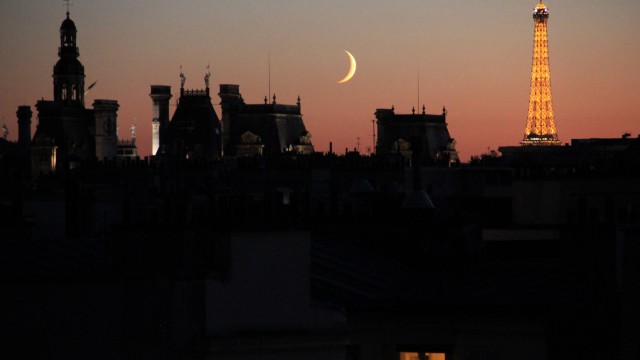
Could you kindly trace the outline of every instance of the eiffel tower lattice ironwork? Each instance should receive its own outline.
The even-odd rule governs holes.
[[[534,42],[529,103],[528,115],[524,138],[520,145],[525,146],[539,145],[538,146],[560,145],[557,134],[552,103],[550,79],[549,56],[547,32],[547,24],[549,16],[548,8],[540,0],[539,4],[535,7],[533,12],[534,26]]]

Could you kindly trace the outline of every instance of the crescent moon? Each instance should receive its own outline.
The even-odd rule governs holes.
[[[339,83],[344,83],[350,80],[354,75],[356,71],[356,63],[355,59],[351,53],[345,50],[346,54],[349,56],[350,60],[350,67],[349,71],[345,77],[341,80],[337,82]]]

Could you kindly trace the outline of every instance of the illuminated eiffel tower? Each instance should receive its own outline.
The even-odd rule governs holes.
[[[550,80],[549,58],[547,32],[547,23],[549,15],[548,9],[541,1],[534,9],[533,13],[534,25],[534,43],[529,104],[528,115],[524,138],[520,145],[524,146],[541,146],[560,145],[557,135],[553,111]]]

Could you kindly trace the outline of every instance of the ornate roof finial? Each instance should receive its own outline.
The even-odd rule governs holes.
[[[424,104],[423,103],[422,110],[422,114],[425,114],[426,110],[426,108]]]
[[[297,101],[297,106],[300,107],[301,105],[301,99],[299,95],[298,94]]]
[[[180,65],[180,73],[181,85],[181,89],[185,88],[184,87],[184,83],[185,85],[186,78],[183,73],[182,69],[182,65]]]
[[[415,107],[412,107],[412,114],[415,114]]]
[[[136,136],[135,129],[136,131],[136,120],[135,116],[134,116],[132,124],[130,128],[131,138],[132,142],[136,143],[135,142]]]
[[[206,88],[209,89],[209,80],[211,75],[210,72],[210,66],[208,63],[207,68],[207,73],[205,75],[205,79],[204,77]]]
[[[273,104],[276,104],[276,95],[274,92],[273,97]]]
[[[264,104],[267,104],[268,100],[267,96],[265,96],[264,99]]]

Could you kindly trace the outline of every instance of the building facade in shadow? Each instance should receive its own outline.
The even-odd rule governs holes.
[[[166,123],[168,116],[168,103],[171,95],[169,86],[151,86],[151,96],[154,102],[154,127],[153,132],[154,139],[159,139],[158,155],[165,158],[171,158],[185,160],[216,160],[222,157],[221,124],[216,112],[211,102],[209,83],[211,74],[205,74],[205,89],[188,90],[184,88],[186,78],[182,72],[180,75],[181,81],[180,95],[176,110],[170,122]]]
[[[219,95],[221,99],[223,128],[223,139],[225,156],[274,156],[285,153],[310,154],[314,151],[311,141],[311,135],[307,130],[304,124],[301,111],[301,102],[299,96],[296,105],[278,104],[275,93],[270,103],[265,96],[264,104],[246,104],[239,91],[239,85],[221,84]]]
[[[460,162],[455,146],[455,140],[450,136],[447,126],[446,119],[447,113],[444,107],[440,115],[426,114],[424,105],[421,113],[416,114],[414,108],[411,114],[396,114],[395,109],[376,109],[377,135],[376,153],[381,156],[398,155],[410,160],[414,151],[419,147],[421,155],[421,161],[431,164],[442,164],[446,166],[451,166]]]

